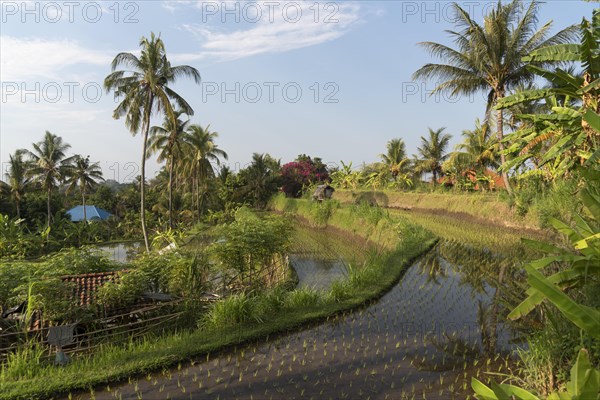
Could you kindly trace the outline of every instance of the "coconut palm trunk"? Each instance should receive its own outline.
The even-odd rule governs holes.
[[[497,128],[498,146],[502,165],[505,165],[506,159],[506,155],[504,154],[503,131],[503,110],[497,110]],[[509,194],[512,194],[512,190],[510,184],[507,171],[504,169],[502,169],[502,176],[505,187]],[[504,91],[498,91],[498,100],[504,97]]]
[[[173,191],[173,182],[174,158],[171,154],[169,164],[169,190],[168,197],[169,197],[168,201],[169,211],[169,226],[172,230],[174,226],[173,223],[173,199],[172,195]]]
[[[150,113],[154,98],[153,94],[149,91],[148,96],[148,103],[145,108],[145,112],[143,126],[143,133],[142,158],[140,171],[141,175],[140,186],[140,203],[141,207],[140,214],[142,231],[145,247],[147,252],[150,252],[150,249],[146,224],[145,215],[145,163],[147,156],[147,146],[150,123]]]
[[[86,202],[85,193],[85,189],[82,188],[81,190],[82,196],[83,212],[84,218],[84,222],[87,222]]]
[[[140,41],[141,55],[138,59],[133,53],[119,53],[112,61],[112,73],[105,78],[104,85],[107,92],[112,90],[119,96],[124,96],[123,100],[116,108],[112,114],[115,119],[126,116],[125,124],[134,135],[141,130],[143,137],[143,144],[141,165],[140,200],[141,207],[140,216],[146,251],[150,250],[145,218],[145,163],[148,153],[148,140],[151,115],[153,111],[164,114],[176,126],[176,116],[171,103],[177,104],[186,115],[193,115],[193,109],[184,99],[170,88],[167,84],[174,83],[179,77],[189,77],[194,79],[195,83],[200,84],[200,75],[196,69],[186,65],[178,66],[172,66],[166,56],[166,51],[163,41],[152,32],[150,38],[142,37]],[[116,70],[119,65],[127,66],[127,70]]]
[[[431,94],[446,92],[455,95],[462,94],[469,95],[481,91],[488,93],[486,115],[507,92],[519,86],[533,81],[534,73],[528,66],[542,67],[552,63],[552,60],[530,61],[527,56],[538,49],[551,45],[569,43],[576,34],[576,29],[570,26],[549,37],[550,22],[537,29],[539,2],[533,0],[526,5],[520,0],[513,0],[509,2],[498,1],[496,6],[486,11],[482,24],[477,23],[468,12],[456,3],[451,4],[455,15],[456,31],[448,31],[457,46],[453,48],[443,44],[432,42],[419,43],[432,55],[441,59],[442,63],[427,63],[413,74],[414,79],[439,79],[438,84]],[[497,131],[500,149],[503,149],[503,121],[502,111],[498,112]],[[502,175],[507,191],[511,191],[507,170]],[[504,164],[505,155],[500,156]]]
[[[48,229],[50,227],[51,217],[51,189],[52,188],[48,187],[47,192],[47,225]]]

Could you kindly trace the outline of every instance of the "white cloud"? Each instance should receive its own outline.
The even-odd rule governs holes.
[[[262,11],[261,17],[257,18],[256,12],[250,13],[244,13],[240,7],[240,21],[251,27],[226,32],[204,24],[183,24],[183,28],[191,33],[202,43],[198,53],[175,54],[170,57],[177,62],[204,59],[225,61],[242,58],[259,54],[278,53],[316,45],[334,40],[346,34],[352,26],[360,22],[360,6],[356,3],[333,3],[319,4],[319,12],[312,8],[313,3],[293,2],[293,6],[287,8],[285,2],[278,2],[279,6],[260,6]],[[226,23],[235,19],[235,15],[227,14],[220,15],[221,10],[211,17],[222,23],[224,18]],[[297,10],[301,7],[301,15]]]
[[[197,2],[196,1],[190,0],[166,0],[161,3],[161,4],[163,8],[171,12],[174,12],[183,6],[193,5]]]
[[[70,40],[48,40],[40,38],[19,38],[2,35],[0,39],[0,52],[2,56],[0,63],[0,78],[3,82],[12,81],[23,81],[35,78],[58,79],[63,69],[70,66],[79,64],[108,65],[112,59],[111,54],[87,49],[81,46],[77,42]]]

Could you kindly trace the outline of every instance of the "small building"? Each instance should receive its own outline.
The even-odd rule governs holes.
[[[107,220],[112,214],[105,210],[100,208],[93,205],[87,206],[80,206],[82,205],[74,207],[66,212],[70,217],[72,222],[77,222],[86,220],[88,221]]]
[[[333,193],[334,193],[335,189],[329,185],[319,185],[315,190],[312,196],[313,199],[316,200],[321,201],[325,199],[331,199]]]

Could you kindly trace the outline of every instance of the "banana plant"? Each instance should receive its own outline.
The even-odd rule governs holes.
[[[527,291],[527,298],[508,314],[508,318],[514,320],[525,316],[546,299],[553,303],[568,318],[578,326],[596,337],[600,338],[600,312],[596,310],[589,310],[583,305],[578,306],[563,292],[568,289],[582,284],[588,279],[600,279],[600,233],[597,228],[600,224],[600,171],[588,171],[583,173],[586,178],[587,185],[580,191],[580,198],[591,216],[592,221],[588,222],[580,215],[575,215],[575,228],[555,219],[549,220],[554,228],[567,237],[572,249],[566,249],[547,243],[523,239],[524,244],[547,255],[526,265],[525,269],[529,276],[528,281],[531,287]],[[543,276],[540,271],[554,262],[559,263],[568,263],[570,267],[547,277]],[[583,317],[587,314],[588,318]]]
[[[545,256],[526,265],[525,269],[530,287],[527,291],[527,298],[508,314],[508,319],[518,319],[527,314],[546,300],[553,304],[568,320],[595,339],[600,339],[600,310],[577,302],[566,293],[567,289],[585,284],[592,280],[600,280],[600,171],[593,170],[582,173],[586,180],[586,185],[579,193],[584,205],[591,216],[591,221],[587,221],[581,216],[576,216],[574,228],[558,220],[551,221],[555,229],[567,237],[571,245],[571,249],[564,249],[548,243],[524,240],[526,244],[545,253]],[[587,350],[581,349],[571,372],[571,380],[567,385],[567,392],[557,392],[550,395],[547,400],[600,400],[600,371],[591,367]],[[512,399],[533,400],[540,398],[524,389],[511,385],[492,383],[490,388],[473,377],[471,386],[480,400],[507,400]],[[544,268],[555,262],[566,264],[570,267],[547,277],[542,274]]]
[[[554,161],[560,168],[560,176],[589,160],[600,160],[600,117],[599,113],[600,85],[600,10],[594,10],[591,24],[586,18],[580,25],[581,42],[577,44],[563,44],[550,46],[534,51],[523,59],[525,61],[580,62],[584,70],[581,75],[560,68],[550,71],[533,65],[527,66],[531,71],[549,81],[553,87],[521,91],[498,101],[497,110],[506,109],[516,105],[542,99],[551,107],[552,112],[548,114],[521,114],[516,117],[532,122],[526,127],[506,136],[504,141],[508,144],[505,153],[515,156],[503,165],[502,169],[507,170],[522,165],[534,155],[534,149],[541,153],[539,167]]]
[[[577,359],[570,372],[570,381],[567,383],[565,391],[555,392],[548,396],[546,400],[596,400],[600,399],[600,371],[593,368],[590,362],[587,349],[580,349]],[[517,386],[505,384],[492,383],[490,388],[477,379],[472,377],[471,384],[478,400],[541,400],[541,398],[534,394]]]

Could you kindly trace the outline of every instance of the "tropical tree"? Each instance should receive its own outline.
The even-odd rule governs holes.
[[[478,118],[475,123],[475,130],[465,130],[462,132],[463,142],[455,146],[455,151],[449,155],[446,165],[453,166],[462,172],[469,169],[475,170],[477,172],[484,172],[488,167],[497,168],[499,164],[498,144],[497,139],[491,135],[488,124],[482,124]]]
[[[304,154],[300,154],[294,161],[284,164],[281,169],[281,187],[286,196],[293,197],[300,197],[304,189],[315,183],[329,181],[329,172],[326,166],[319,157],[312,158]]]
[[[82,197],[83,212],[84,216],[84,221],[87,221],[86,204],[86,193],[96,185],[100,181],[104,181],[101,169],[98,162],[91,163],[89,157],[90,156],[83,157],[80,155],[75,155],[73,158],[73,165],[69,167],[69,175],[66,181],[67,185],[67,192],[70,192],[74,187],[78,186]]]
[[[243,190],[252,196],[254,204],[257,208],[264,208],[270,196],[277,192],[277,180],[280,167],[280,162],[272,157],[268,154],[264,154],[254,153],[249,167],[240,172],[240,177],[245,183]]]
[[[163,126],[153,126],[150,130],[150,137],[148,146],[151,153],[158,153],[157,161],[161,162],[166,160],[169,174],[168,195],[169,228],[173,229],[173,186],[176,163],[176,158],[181,151],[180,147],[182,139],[183,133],[187,127],[189,120],[183,121],[179,118],[184,112],[181,110],[175,111],[176,118],[174,122],[169,116],[165,116]]]
[[[551,82],[549,88],[522,90],[498,102],[497,109],[501,110],[525,105],[544,99],[551,113],[529,112],[523,113],[517,116],[526,123],[510,136],[511,145],[506,151],[516,153],[516,157],[507,164],[507,168],[519,166],[537,155],[536,165],[549,167],[553,177],[563,176],[579,165],[586,163],[590,165],[600,158],[600,10],[595,10],[590,24],[585,18],[579,26],[580,43],[556,45],[541,48],[523,57],[526,62],[552,62],[556,63],[573,62],[581,63],[583,70],[579,75],[571,69],[556,68],[550,71],[537,66],[528,66],[529,71]]]
[[[527,6],[519,0],[504,4],[500,2],[485,16],[483,26],[474,21],[468,13],[455,2],[452,6],[456,15],[455,21],[459,31],[447,31],[454,39],[457,49],[434,42],[424,42],[419,44],[428,50],[430,54],[447,62],[449,64],[428,63],[414,73],[414,79],[438,79],[442,82],[434,89],[433,93],[446,91],[454,95],[469,95],[482,91],[487,92],[486,118],[488,117],[496,103],[518,85],[530,82],[534,79],[534,74],[527,66],[533,65],[541,67],[550,64],[550,60],[523,58],[531,53],[546,46],[567,43],[574,37],[575,27],[568,27],[549,37],[550,21],[537,30],[539,2],[533,0]],[[504,132],[504,114],[502,109],[497,109],[496,128],[502,165],[506,162],[503,140]],[[503,168],[502,175],[507,190],[511,192],[507,171]]]
[[[25,150],[17,150],[13,155],[9,155],[9,161],[8,170],[6,174],[6,179],[7,179],[5,188],[15,205],[17,219],[21,217],[20,210],[20,205],[26,190],[30,183],[30,179],[27,173],[27,164],[23,157]]]
[[[53,190],[64,180],[70,170],[73,157],[66,157],[66,152],[71,146],[63,141],[61,137],[46,131],[43,141],[32,144],[34,151],[24,150],[31,160],[31,165],[28,171],[29,176],[33,178],[33,181],[38,182],[45,191],[47,196],[47,226],[49,227],[52,216],[51,209],[51,198]]]
[[[391,139],[387,144],[387,152],[384,154],[379,154],[382,161],[389,169],[395,181],[400,172],[406,169],[406,167],[409,161],[406,154],[406,147],[404,141],[401,139]]]
[[[442,164],[448,157],[447,150],[446,150],[452,135],[444,133],[445,128],[443,127],[436,130],[429,128],[429,137],[427,138],[421,136],[421,146],[417,148],[420,158],[417,163],[416,169],[420,172],[431,172],[433,176],[433,184],[437,184],[437,178],[443,173]]]
[[[340,188],[347,189],[349,188],[356,189],[359,183],[361,176],[360,171],[353,170],[352,163],[346,164],[341,160],[340,163],[342,167],[336,170],[331,172],[330,176],[332,180],[332,185]]]
[[[186,65],[178,66],[172,66],[167,57],[164,42],[152,32],[150,38],[142,37],[139,44],[141,49],[140,58],[131,53],[120,53],[116,55],[112,63],[112,73],[105,78],[104,84],[106,91],[114,91],[116,96],[124,96],[122,100],[112,114],[115,119],[125,116],[125,126],[135,135],[140,130],[143,136],[142,149],[140,192],[141,214],[141,223],[146,251],[150,251],[145,219],[145,163],[147,156],[147,145],[150,126],[150,117],[155,113],[166,115],[176,125],[177,116],[173,108],[172,104],[188,115],[193,115],[193,109],[183,98],[168,86],[183,76],[192,78],[196,83],[200,83],[200,73],[194,68]],[[121,65],[129,70],[117,70]]]
[[[204,200],[208,191],[208,181],[215,176],[212,162],[220,165],[220,157],[226,160],[228,157],[226,152],[218,148],[214,140],[218,137],[218,133],[209,131],[210,126],[204,128],[199,125],[190,125],[184,133],[182,138],[183,144],[183,157],[182,161],[186,167],[184,172],[187,176],[191,176],[195,186],[198,212],[198,218],[200,218],[203,210]]]

